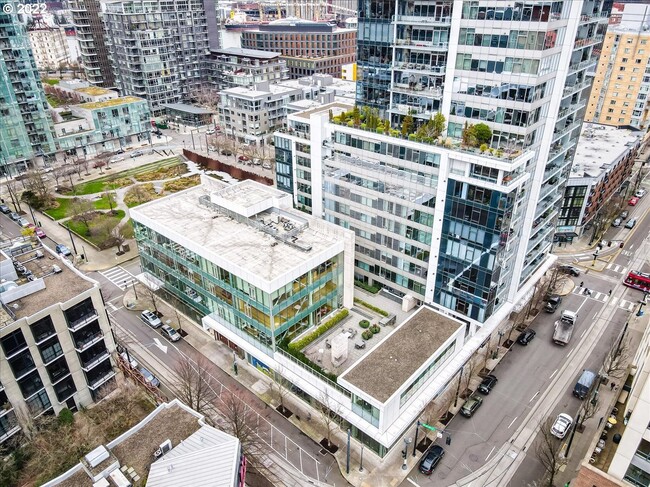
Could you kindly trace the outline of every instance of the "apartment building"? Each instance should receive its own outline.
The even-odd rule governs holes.
[[[102,14],[107,45],[115,79],[115,83],[121,94],[144,98],[148,101],[151,113],[155,116],[164,115],[165,109],[164,105],[188,99],[199,89],[206,78],[204,60],[208,47],[208,30],[205,10],[201,0],[163,0],[152,2],[141,0],[114,0],[105,3],[105,10]]]
[[[606,125],[584,124],[577,146],[570,174],[564,192],[557,223],[555,238],[559,241],[566,241],[590,231],[594,237],[600,235],[617,215],[617,210],[626,204],[627,196],[633,189],[628,180],[641,146],[644,132],[613,127]],[[547,184],[555,184],[559,181],[551,179]],[[540,223],[533,221],[533,228]]]
[[[244,49],[232,47],[218,50],[211,51],[207,61],[207,80],[214,88],[220,91],[225,89],[237,87],[249,87],[267,81],[273,84],[288,79],[288,69],[286,65],[286,61],[281,58],[279,53],[250,49]]]
[[[618,25],[610,25],[606,33],[590,97],[585,119],[592,122],[620,127],[630,126],[640,130],[647,130],[650,126],[650,108],[648,100],[650,89],[650,31],[645,30],[643,25],[633,28],[624,23]]]
[[[294,115],[295,129],[303,134],[300,140],[276,134],[278,188],[310,191],[312,213],[356,232],[357,240],[355,278],[406,299],[413,298],[481,326],[494,326],[531,287],[553,260],[549,256],[559,208],[579,133],[587,95],[607,17],[601,10],[602,2],[562,2],[540,1],[511,5],[495,1],[440,1],[424,5],[401,2],[361,2],[359,17],[357,103],[366,109],[334,106]],[[480,125],[485,135],[480,143],[466,125]],[[432,117],[442,113],[445,123],[433,125]],[[299,176],[305,173],[306,163],[311,181]],[[303,202],[309,193],[302,191]]]
[[[330,74],[338,78],[342,76],[342,66],[355,62],[356,56],[356,29],[343,29],[327,23],[317,22],[292,18],[286,18],[262,24],[256,29],[248,29],[242,32],[241,39],[241,44],[243,48],[276,52],[280,52],[288,66],[290,78],[297,78],[319,73]]]
[[[13,5],[12,13],[0,12],[0,57],[3,61],[0,65],[0,144],[0,176],[13,176],[28,169],[33,162],[46,163],[55,157],[56,146],[52,121],[38,71],[25,27],[16,14],[18,7],[16,2],[9,2],[5,5]]]
[[[102,10],[100,0],[70,0],[68,4],[72,17],[80,50],[82,64],[86,79],[93,85],[108,88],[115,87],[115,82],[109,57],[109,53],[105,38],[104,27],[101,17]]]
[[[33,53],[36,65],[41,71],[55,70],[62,64],[66,64],[71,61],[68,48],[67,36],[63,27],[39,27],[28,31],[29,38]]]
[[[25,422],[44,414],[57,414],[63,407],[74,411],[101,398],[102,392],[111,387],[116,374],[111,357],[115,347],[99,284],[82,274],[68,262],[47,248],[29,239],[18,239],[5,244],[0,252],[0,274],[4,277],[0,287],[0,413],[0,442],[4,442],[19,434]]]
[[[101,101],[89,102],[70,106],[69,113],[62,115],[58,114],[54,125],[59,146],[68,155],[76,155],[80,157],[91,156],[145,144],[151,142],[151,116],[147,101],[141,98],[129,96],[108,98]],[[96,93],[97,88],[93,87],[91,93],[95,92],[95,98],[103,98],[110,95]],[[86,88],[81,88],[80,96],[86,97],[91,96]]]

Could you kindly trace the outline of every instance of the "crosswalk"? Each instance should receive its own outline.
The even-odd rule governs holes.
[[[124,292],[129,285],[136,280],[135,276],[119,265],[108,270],[99,273]]]
[[[616,273],[625,274],[627,273],[627,267],[617,264],[611,263],[606,266],[606,269],[610,270]]]
[[[624,250],[620,253],[623,255],[629,257],[635,254],[634,253],[632,250]]]
[[[604,293],[596,291],[592,291],[591,296],[590,294],[589,298],[605,303],[608,302],[609,306],[617,306],[622,309],[630,311],[635,307],[635,303],[628,301],[624,299],[620,299],[616,297],[610,297],[608,293]],[[577,286],[573,289],[572,293],[577,295],[587,296],[583,294],[584,289]]]

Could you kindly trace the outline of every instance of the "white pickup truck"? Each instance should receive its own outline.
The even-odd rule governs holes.
[[[569,343],[573,332],[573,329],[578,317],[577,313],[572,311],[564,310],[562,313],[561,318],[555,322],[555,330],[552,338],[554,343],[564,346]]]

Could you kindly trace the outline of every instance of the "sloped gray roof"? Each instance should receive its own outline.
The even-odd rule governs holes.
[[[175,447],[162,458],[152,464],[149,472],[146,487],[176,487],[180,486],[203,487],[224,487],[233,485],[239,466],[239,459],[240,443],[238,439],[209,426],[202,426],[201,428]]]

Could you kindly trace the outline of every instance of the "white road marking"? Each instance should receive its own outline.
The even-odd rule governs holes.
[[[409,482],[417,487],[420,487],[419,484],[418,484],[409,477],[407,477],[406,480],[409,481]]]
[[[573,352],[574,348],[573,348],[567,353],[567,357],[568,356]]]
[[[587,330],[588,329],[584,329],[580,336],[581,339],[585,334]]]
[[[168,346],[162,344],[158,338],[154,338],[154,343],[163,353],[167,353]]]
[[[112,268],[105,271],[99,273],[121,290],[125,291],[128,286],[137,279],[127,270],[120,266],[117,266]]]
[[[628,248],[628,250],[632,251],[631,250],[633,249],[634,245],[635,244],[631,244]]]
[[[117,311],[118,308],[112,303],[110,302],[108,302],[107,305],[113,312]]]
[[[534,395],[529,401],[529,403],[533,401],[540,393],[540,391],[537,391]]]
[[[493,446],[493,447],[490,451],[486,458],[485,457],[485,461],[486,463],[493,452],[496,447],[497,446]]]
[[[511,422],[507,428],[508,430],[511,426],[512,428],[512,426],[518,417],[515,417]]]
[[[552,379],[558,371],[560,369],[555,369],[555,370],[549,377],[549,379]]]
[[[615,306],[618,300],[618,298],[616,297],[612,297],[609,302],[609,305],[614,306]]]

